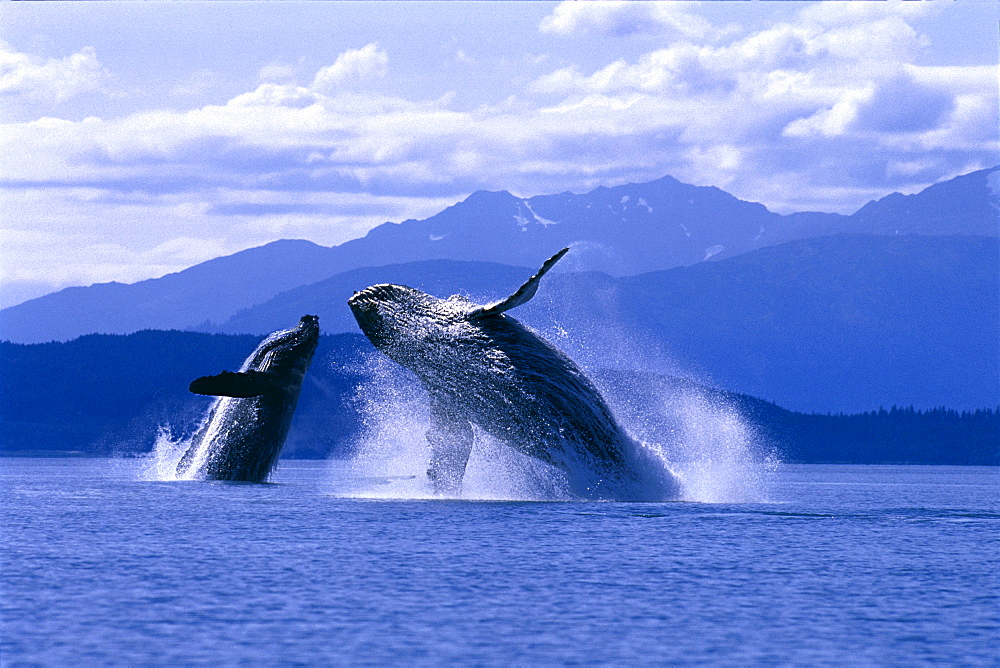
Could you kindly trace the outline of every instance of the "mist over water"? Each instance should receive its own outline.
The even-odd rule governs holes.
[[[551,323],[541,330],[546,338],[573,358],[601,391],[621,424],[650,451],[662,459],[682,484],[682,500],[713,503],[730,502],[765,502],[768,497],[768,486],[779,463],[773,447],[764,440],[753,423],[719,392],[713,391],[711,381],[700,377],[674,360],[661,344],[628,327],[617,314],[617,295],[610,295],[600,304],[573,304],[559,296],[549,298],[545,304]]]

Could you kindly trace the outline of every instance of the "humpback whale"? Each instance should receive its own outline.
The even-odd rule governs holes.
[[[428,474],[437,494],[459,493],[475,436],[473,425],[516,450],[564,471],[573,495],[590,499],[661,500],[677,497],[677,482],[660,462],[620,427],[600,392],[569,357],[505,312],[529,301],[537,291],[540,279],[568,251],[567,247],[545,261],[539,271],[510,296],[493,304],[479,305],[458,294],[444,300],[403,285],[377,284],[355,293],[347,302],[364,334],[384,355],[415,373],[430,397],[431,424],[427,436],[431,452]]]
[[[212,406],[204,424],[196,434],[177,466],[177,476],[230,481],[264,482],[273,469],[286,438],[296,406],[305,374],[311,361],[319,340],[318,316],[305,315],[295,327],[273,333],[262,341],[237,372],[224,371],[217,375],[200,377],[190,383],[189,392],[220,397]]]

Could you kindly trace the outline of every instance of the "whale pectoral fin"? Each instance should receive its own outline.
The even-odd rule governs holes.
[[[540,269],[534,275],[512,294],[503,300],[482,307],[471,312],[469,317],[473,319],[498,314],[521,305],[529,301],[536,293],[541,279],[570,249],[564,248],[544,262]]]
[[[436,494],[457,494],[460,490],[466,467],[472,449],[474,437],[472,427],[468,420],[440,404],[434,403],[431,412],[432,424],[427,433],[427,439],[431,449],[430,465],[427,473]]]
[[[189,391],[196,394],[242,398],[248,398],[263,395],[281,388],[282,384],[278,375],[272,373],[255,371],[241,372],[224,372],[213,376],[206,376],[195,379],[189,386]]]

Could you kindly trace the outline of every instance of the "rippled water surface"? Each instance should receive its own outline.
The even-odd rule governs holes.
[[[123,460],[1,459],[2,567],[0,658],[4,664],[326,663],[333,664],[773,663],[996,664],[1000,659],[1000,480],[997,469],[939,467],[781,466],[763,503],[594,503],[404,499],[375,493],[360,495],[350,467],[334,462],[284,462],[270,485],[143,481],[138,463]],[[391,488],[401,481],[390,478],[363,481],[367,489]]]

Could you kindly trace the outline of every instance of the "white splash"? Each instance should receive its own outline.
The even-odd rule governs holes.
[[[630,456],[640,464],[642,485],[655,490],[675,477],[680,483],[679,500],[706,503],[765,503],[777,463],[753,426],[723,392],[714,390],[679,366],[656,342],[629,328],[618,314],[615,295],[583,303],[572,294],[541,293],[522,312],[522,322],[532,325],[576,362],[601,391],[619,422],[640,445]],[[364,417],[364,429],[353,457],[333,484],[334,495],[370,498],[421,499],[437,498],[426,475],[430,452],[426,437],[430,421],[427,397],[415,376],[374,351],[358,374],[366,381],[358,390],[357,403]],[[571,488],[579,488],[578,472],[569,461],[560,470],[522,454],[476,429],[474,444],[459,499],[572,500]],[[637,493],[634,498],[654,498]]]
[[[672,437],[651,446],[662,455],[681,482],[683,500],[707,503],[766,502],[768,485],[777,463],[760,442],[753,428],[737,410],[718,397],[712,397],[704,390],[687,387],[661,390],[648,397],[651,411],[676,425]]]
[[[178,475],[177,470],[178,464],[191,445],[193,440],[203,429],[212,411],[211,408],[189,436],[175,437],[169,425],[160,425],[152,451],[140,460],[138,479],[149,481],[172,481],[201,479],[200,472],[208,453],[208,449],[204,448],[196,454],[194,459],[183,475]],[[216,399],[216,403],[231,399],[222,397]]]
[[[138,459],[138,479],[145,481],[170,481],[179,479],[176,472],[177,465],[190,443],[190,438],[184,439],[174,439],[169,425],[159,425],[153,449],[150,453]]]
[[[384,358],[374,355],[363,363],[363,376],[368,380],[358,390],[357,398],[364,423],[356,454],[347,464],[333,463],[338,472],[331,491],[334,496],[356,498],[405,499],[441,499],[433,492],[427,473],[430,451],[425,437],[430,424],[429,410],[426,396],[409,373]],[[474,447],[467,466],[460,495],[453,498],[481,500],[567,500],[571,499],[564,473],[533,458],[523,455],[476,428]]]

